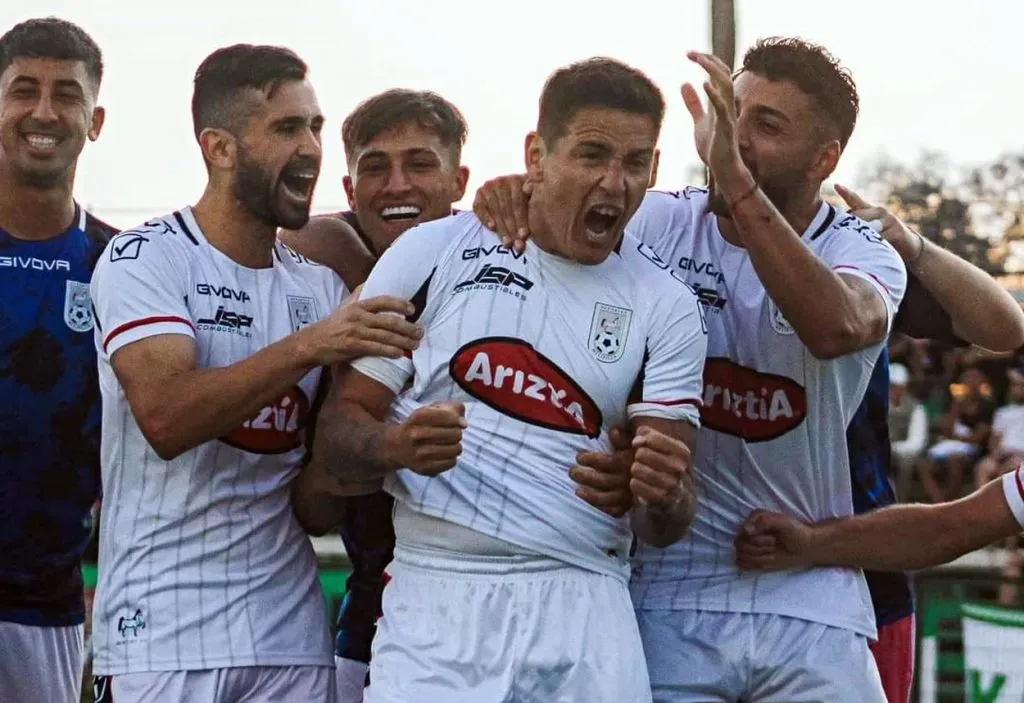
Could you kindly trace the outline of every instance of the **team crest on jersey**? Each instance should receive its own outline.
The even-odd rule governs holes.
[[[65,322],[70,329],[76,332],[89,332],[94,326],[90,293],[88,284],[76,281],[68,280],[66,283],[64,317]]]
[[[589,337],[589,348],[591,352],[598,361],[604,363],[611,363],[620,359],[625,348],[632,314],[632,310],[601,303],[597,303],[594,310]]]
[[[318,321],[318,317],[315,298],[310,297],[288,295],[287,298],[290,318],[292,325],[293,331],[297,331],[308,325]]]
[[[789,323],[773,300],[769,299],[769,309],[770,321],[773,329],[780,335],[792,335],[796,332]]]

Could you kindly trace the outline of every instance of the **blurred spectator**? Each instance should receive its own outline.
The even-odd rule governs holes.
[[[981,371],[972,367],[963,371],[957,383],[950,384],[949,389],[951,400],[948,410],[941,420],[938,433],[940,440],[927,450],[926,456],[918,462],[918,471],[925,493],[932,502],[942,502],[959,497],[964,476],[984,450],[989,434],[993,412],[992,385]],[[942,490],[934,474],[939,467],[944,470],[946,477],[946,487]]]
[[[897,496],[905,496],[908,490],[915,462],[924,449],[928,439],[928,419],[924,408],[920,402],[909,393],[910,374],[906,366],[894,363],[889,366],[890,386],[889,421],[893,466],[896,477]]]
[[[988,455],[977,464],[975,471],[975,485],[979,488],[990,480],[1015,469],[1024,458],[1024,369],[1019,368],[1006,371],[1008,386],[1008,403],[996,410],[993,418]]]

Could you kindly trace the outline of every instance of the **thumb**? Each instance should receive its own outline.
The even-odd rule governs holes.
[[[465,407],[463,403],[459,402],[444,402],[436,404],[436,407],[443,408],[452,412],[459,417],[464,417],[465,413]]]
[[[765,534],[778,531],[781,526],[785,524],[786,518],[782,515],[761,510],[757,510],[750,515],[745,522],[742,529],[746,535],[751,536]]]
[[[870,207],[869,203],[863,199],[860,195],[848,188],[836,183],[834,187],[836,192],[845,202],[851,210],[859,210]]]
[[[359,284],[342,302],[342,307],[355,303],[359,301],[360,295],[364,284]]]
[[[695,123],[703,119],[705,115],[704,108],[699,95],[692,84],[687,83],[682,86],[681,93],[685,105]]]

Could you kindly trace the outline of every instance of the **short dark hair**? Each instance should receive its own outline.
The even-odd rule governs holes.
[[[413,123],[437,136],[443,145],[450,150],[456,165],[461,162],[461,151],[468,135],[467,123],[461,111],[453,104],[434,92],[403,89],[391,89],[367,99],[358,105],[345,119],[342,128],[342,137],[347,160],[351,160],[358,149],[375,139],[381,133],[407,123]]]
[[[834,56],[823,47],[798,38],[770,37],[758,41],[744,56],[742,65],[737,74],[748,71],[773,81],[790,81],[812,99],[819,108],[834,124],[838,132],[841,145],[845,148],[854,130],[859,110],[859,99],[856,86],[851,74]]]
[[[0,37],[0,75],[18,58],[52,59],[82,62],[95,92],[99,89],[103,74],[103,63],[101,50],[91,36],[76,24],[54,17],[46,17],[26,20],[14,26]]]
[[[242,131],[251,112],[246,93],[251,90],[262,91],[269,99],[282,83],[305,80],[308,70],[306,63],[289,49],[275,46],[237,44],[216,50],[202,62],[195,73],[192,112],[194,131],[196,138],[207,128],[225,129],[237,135]]]
[[[665,102],[661,92],[651,79],[642,72],[614,59],[601,57],[595,57],[558,69],[547,80],[541,93],[539,109],[538,132],[549,148],[566,133],[569,124],[578,111],[588,108],[607,108],[650,117],[659,132],[664,116]]]

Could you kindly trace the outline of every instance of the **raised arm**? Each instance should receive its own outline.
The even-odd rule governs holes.
[[[959,340],[998,352],[1012,351],[1024,345],[1024,312],[1009,293],[989,275],[976,266],[923,238],[884,207],[872,206],[850,189],[837,185],[835,189],[850,207],[853,214],[866,221],[878,220],[881,224],[881,233],[900,255],[907,266],[910,282],[894,328],[912,337],[934,339],[947,342]]]
[[[279,232],[279,238],[297,252],[314,261],[333,269],[342,279],[351,291],[365,281],[374,265],[376,259],[352,227],[348,223],[336,216],[321,215],[310,219],[306,226],[299,230],[283,230]]]

